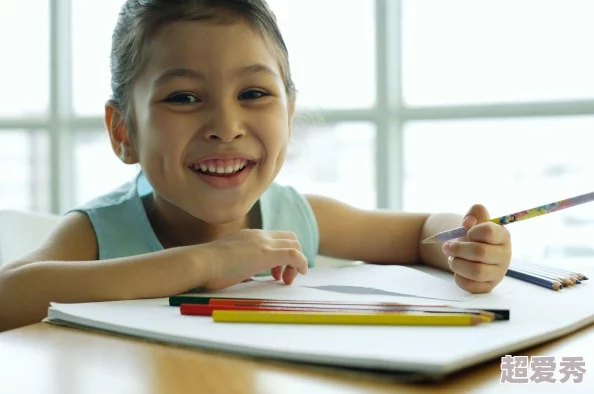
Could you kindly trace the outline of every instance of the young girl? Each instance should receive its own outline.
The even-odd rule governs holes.
[[[373,263],[411,264],[421,262],[453,272],[458,286],[472,293],[489,292],[503,279],[511,259],[510,235],[504,227],[487,221],[489,215],[482,205],[473,206],[464,217],[451,214],[417,214],[359,210],[327,197],[301,195],[292,188],[273,183],[283,163],[291,135],[296,96],[288,61],[288,53],[273,16],[263,0],[128,0],[122,9],[113,36],[111,63],[113,97],[105,105],[105,121],[114,152],[126,164],[141,164],[141,176],[114,191],[67,213],[42,246],[0,269],[0,331],[36,322],[44,318],[50,301],[66,303],[164,297],[197,288],[222,289],[266,271],[290,285],[297,275],[306,273],[318,254]],[[470,229],[466,238],[444,244],[420,244],[421,239],[462,224]]]

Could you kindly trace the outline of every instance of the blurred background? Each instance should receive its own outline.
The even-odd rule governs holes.
[[[445,211],[463,213],[474,203],[484,203],[495,217],[594,190],[594,50],[594,0],[269,0],[289,49],[294,79],[298,89],[298,117],[289,156],[277,182],[294,185],[300,192],[326,194],[362,208],[382,208],[410,211]],[[110,94],[109,53],[111,35],[122,0],[32,0],[3,2],[0,14],[1,59],[0,75],[0,208],[60,213],[132,179],[138,168],[124,165],[112,153],[102,120],[104,103]],[[518,257],[538,258],[594,255],[594,204],[585,205],[509,226],[514,238],[514,254]]]

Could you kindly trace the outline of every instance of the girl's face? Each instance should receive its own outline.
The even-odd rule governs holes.
[[[277,175],[283,163],[290,135],[293,106],[288,99],[277,59],[268,43],[246,23],[224,24],[191,21],[174,23],[162,30],[151,44],[148,65],[135,83],[133,97],[136,126],[136,154],[160,204],[174,210],[180,209],[203,221],[213,224],[225,224],[242,219]]]

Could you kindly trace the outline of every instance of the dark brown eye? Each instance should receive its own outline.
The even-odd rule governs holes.
[[[269,96],[269,94],[261,90],[252,89],[241,93],[238,98],[241,100],[254,100]]]
[[[200,100],[195,97],[194,95],[185,93],[183,94],[174,94],[165,99],[166,102],[174,103],[179,104],[191,104],[199,102]]]

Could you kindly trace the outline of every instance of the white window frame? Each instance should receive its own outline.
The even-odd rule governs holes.
[[[402,101],[401,53],[402,0],[375,0],[376,57],[376,105],[371,109],[322,111],[318,114],[326,124],[356,121],[369,122],[376,127],[376,183],[378,208],[401,210],[403,206],[404,169],[403,164],[403,127],[406,122],[418,120],[439,120],[452,119],[569,116],[594,114],[594,100],[531,102],[468,106],[408,107]],[[73,136],[75,132],[94,131],[104,128],[103,117],[80,117],[75,114],[72,107],[72,45],[71,0],[50,0],[50,105],[48,117],[41,119],[0,119],[0,132],[11,129],[36,130],[47,130],[50,138],[50,171],[51,213],[62,213],[72,206],[74,185],[73,166]]]

